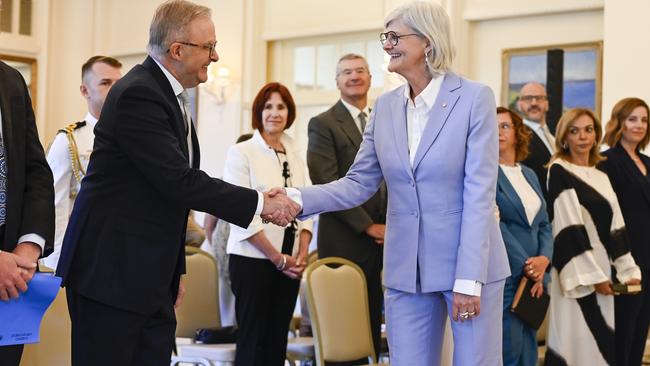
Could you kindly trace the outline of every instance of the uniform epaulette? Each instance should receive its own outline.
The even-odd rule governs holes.
[[[62,129],[58,130],[58,133],[71,133],[75,130],[80,128],[86,125],[86,122],[84,121],[80,121],[71,124]]]

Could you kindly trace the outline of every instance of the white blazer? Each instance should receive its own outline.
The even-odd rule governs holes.
[[[228,151],[224,169],[223,181],[264,192],[274,187],[284,187],[284,180],[282,173],[283,168],[274,150],[263,139],[260,132],[256,130],[251,139],[232,146]],[[267,238],[277,250],[281,251],[285,229],[270,223],[265,225],[259,216],[255,216],[249,226],[245,229],[231,224],[226,253],[255,258],[267,258],[264,254],[248,241],[251,236],[263,230]],[[292,138],[285,133],[281,139],[286,151],[286,155],[291,176],[291,184],[296,187],[302,187],[310,185],[306,165],[299,154],[297,147]],[[298,222],[298,227],[292,255],[296,254],[299,248],[298,236],[302,229],[312,231],[312,219]]]

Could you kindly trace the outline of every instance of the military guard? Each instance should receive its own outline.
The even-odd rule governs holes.
[[[47,159],[54,177],[55,201],[55,227],[54,252],[42,260],[42,264],[49,268],[56,269],[60,253],[61,246],[73,204],[80,187],[80,183],[85,174],[93,147],[94,137],[94,127],[99,117],[108,92],[115,82],[121,78],[121,70],[122,64],[116,59],[105,56],[93,56],[82,65],[82,83],[80,87],[81,95],[87,100],[88,111],[84,119],[59,130],[48,150]]]

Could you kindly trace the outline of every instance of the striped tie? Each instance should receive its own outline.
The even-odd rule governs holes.
[[[5,156],[4,140],[0,136],[0,226],[4,225],[6,221],[6,213],[7,191],[7,166]]]

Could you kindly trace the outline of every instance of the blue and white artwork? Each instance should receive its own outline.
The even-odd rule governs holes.
[[[563,110],[578,107],[588,108],[597,113],[598,92],[597,88],[599,76],[600,49],[597,45],[591,48],[569,49],[564,52],[564,73]],[[546,49],[540,49],[538,53],[531,53],[513,54],[507,56],[508,67],[506,71],[508,76],[507,83],[508,87],[505,100],[510,108],[516,108],[516,103],[521,87],[528,82],[536,81],[546,85],[547,60]]]

